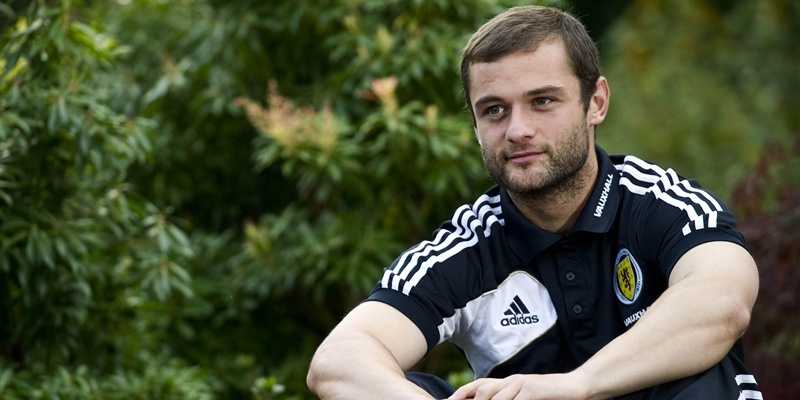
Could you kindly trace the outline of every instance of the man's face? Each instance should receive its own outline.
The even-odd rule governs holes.
[[[587,123],[587,114],[581,101],[579,82],[569,67],[565,51],[560,42],[542,43],[535,51],[509,55],[490,63],[475,63],[470,68],[470,96],[476,119],[476,133],[480,142],[485,166],[492,180],[512,192],[522,194],[540,192],[562,186],[584,166],[593,149],[594,142]]]

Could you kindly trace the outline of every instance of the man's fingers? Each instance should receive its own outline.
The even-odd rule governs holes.
[[[473,386],[478,382],[476,381],[465,385],[456,390],[447,400],[467,400],[472,398],[474,394]]]
[[[500,386],[497,391],[491,398],[493,400],[514,400],[520,392],[519,387],[515,382],[503,382],[507,384],[505,384]]]
[[[502,379],[480,379],[465,385],[458,389],[448,400],[513,400],[517,399],[521,392],[524,383],[518,375]]]
[[[485,396],[487,388],[483,387],[492,382],[497,381],[496,379],[490,379],[482,378],[465,385],[456,390],[457,391],[446,400],[466,400],[486,398],[488,397],[478,397],[481,396]]]

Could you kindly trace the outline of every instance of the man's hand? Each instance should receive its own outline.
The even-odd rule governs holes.
[[[572,374],[550,374],[548,375],[513,375],[503,379],[492,379],[488,378],[480,379],[465,385],[458,389],[448,400],[577,400],[586,400],[590,398],[584,384],[584,380]]]

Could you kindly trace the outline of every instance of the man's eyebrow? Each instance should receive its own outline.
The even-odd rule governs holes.
[[[554,94],[560,94],[565,93],[564,87],[548,85],[550,86],[546,86],[528,91],[526,94],[527,97],[535,97],[543,95]]]
[[[558,86],[549,85],[534,89],[533,89],[525,93],[526,97],[536,97],[544,95],[560,95],[566,92],[565,88]],[[474,106],[476,108],[486,104],[495,102],[502,101],[502,97],[491,95],[486,96],[482,97],[475,101]]]
[[[474,107],[474,108],[478,108],[483,105],[488,103],[497,102],[502,100],[500,97],[492,95],[488,95],[490,96],[486,96],[482,97],[475,102]]]

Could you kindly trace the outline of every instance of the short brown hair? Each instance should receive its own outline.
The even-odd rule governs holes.
[[[472,64],[494,62],[507,55],[523,52],[534,51],[541,43],[560,40],[565,46],[569,64],[580,83],[581,97],[584,109],[588,109],[589,102],[596,88],[596,82],[600,75],[599,57],[597,47],[580,21],[566,12],[551,7],[535,6],[523,6],[512,8],[488,21],[473,34],[462,52],[461,65],[461,78],[466,103],[475,124],[475,118],[469,94],[470,84],[469,68]]]

